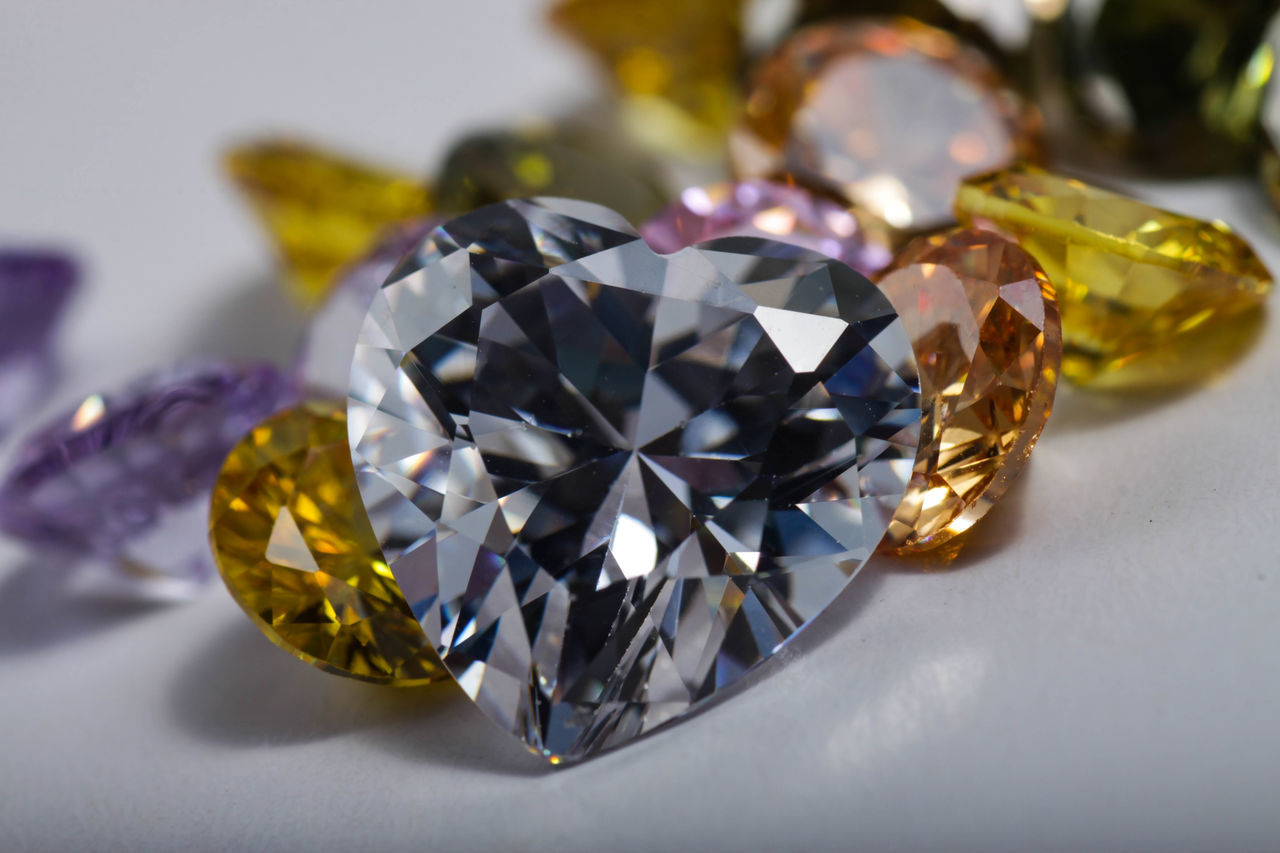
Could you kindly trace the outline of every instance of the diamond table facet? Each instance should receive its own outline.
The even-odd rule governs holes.
[[[1035,260],[1017,245],[987,231],[955,230],[912,242],[877,283],[897,309],[913,342],[920,370],[923,411],[921,439],[911,483],[882,547],[902,553],[933,549],[969,529],[993,506],[1024,466],[1051,412],[1061,362],[1061,326],[1051,284]]]
[[[834,598],[877,546],[906,488],[918,443],[919,395],[910,341],[887,299],[849,266],[795,247],[752,238],[726,238],[666,256],[656,255],[620,216],[594,204],[548,199],[494,205],[442,224],[378,292],[357,345],[348,410],[351,446],[364,503],[395,578],[446,666],[483,711],[535,751],[558,763],[616,746],[683,714],[774,652]]]
[[[957,211],[961,221],[1010,233],[1042,266],[1056,289],[1063,329],[1063,375],[1079,383],[1144,384],[1181,379],[1184,369],[1174,357],[1177,349],[1196,337],[1246,321],[1273,286],[1272,277],[1247,243],[1222,223],[1199,220],[1153,207],[1138,201],[1027,165],[966,180],[957,194]]]
[[[335,674],[400,686],[439,680],[446,675],[390,573],[359,500],[347,444],[345,406],[319,401],[283,410],[255,427],[230,453],[214,487],[210,513],[210,543],[220,572],[233,597],[272,641],[303,660]]]

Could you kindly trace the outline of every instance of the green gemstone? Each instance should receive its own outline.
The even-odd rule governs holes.
[[[464,138],[447,153],[436,183],[436,201],[440,210],[458,213],[512,198],[546,196],[575,198],[608,206],[633,221],[644,221],[670,200],[657,164],[606,129],[579,125],[552,126],[536,125],[516,129],[482,132]]]

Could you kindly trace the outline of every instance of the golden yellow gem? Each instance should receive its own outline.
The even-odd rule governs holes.
[[[347,443],[345,412],[339,403],[319,402],[297,406],[265,420],[236,446],[227,459],[214,488],[210,519],[211,546],[222,578],[235,599],[273,642],[305,661],[333,673],[385,684],[408,685],[442,679],[446,674],[386,564],[359,497]]]
[[[623,94],[623,117],[636,137],[663,149],[703,151],[718,148],[739,107],[737,75],[743,58],[742,0],[560,0],[549,13],[553,23],[598,56]]]
[[[234,148],[225,157],[226,171],[248,199],[278,246],[293,294],[304,308],[313,307],[323,300],[339,269],[369,251],[383,227],[425,215],[431,208],[430,196],[422,180],[356,161],[312,146],[289,141],[269,140]]]
[[[957,215],[963,223],[995,228],[1012,236],[1039,261],[1056,289],[1063,330],[1063,375],[1075,382],[1117,386],[1187,380],[1187,369],[1213,367],[1200,359],[1179,358],[1179,349],[1203,342],[1224,353],[1222,335],[1243,339],[1273,281],[1248,244],[1223,223],[1197,220],[1026,165],[965,180],[957,195]]]

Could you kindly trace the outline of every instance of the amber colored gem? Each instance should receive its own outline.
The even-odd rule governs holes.
[[[1161,383],[1164,378],[1150,367],[1171,364],[1168,351],[1223,324],[1235,324],[1259,306],[1274,281],[1248,244],[1223,223],[1204,221],[1165,211],[1136,200],[1030,166],[970,178],[957,195],[957,213],[962,221],[1010,233],[1041,264],[1055,287],[1063,325],[1063,375],[1076,382],[1116,386]],[[1169,382],[1190,378],[1169,374]]]
[[[302,659],[332,673],[380,683],[407,685],[445,678],[445,673],[387,566],[360,499],[348,448],[345,412],[340,403],[316,402],[286,410],[262,422],[231,451],[214,488],[210,519],[210,541],[221,576],[235,599],[273,642]]]
[[[600,126],[572,122],[560,125],[537,123],[509,129],[480,132],[460,139],[446,154],[436,180],[435,192],[438,209],[459,214],[489,204],[516,198],[548,196],[571,198],[603,204],[638,222],[646,219],[667,202],[668,195],[658,163],[615,132]]]
[[[310,308],[322,301],[340,269],[369,251],[384,226],[422,216],[431,209],[430,194],[420,179],[356,161],[316,147],[289,141],[269,140],[234,148],[225,155],[226,171],[250,202],[277,245],[288,276],[291,291],[302,307]]]
[[[1036,261],[1016,244],[986,230],[955,230],[911,242],[878,282],[906,326],[919,366],[923,409],[920,442],[910,483],[881,549],[903,553],[933,549],[968,529],[994,505],[1024,466],[1050,414],[1057,384],[1061,353],[1061,328],[1052,286]]]
[[[553,24],[591,51],[604,66],[623,97],[622,108],[630,129],[637,137],[660,148],[684,152],[719,148],[739,106],[738,76],[743,57],[742,0],[561,0],[549,12]]]
[[[966,175],[1039,156],[1039,122],[1037,113],[1010,90],[984,55],[945,32],[906,19],[886,20],[873,19],[820,24],[801,30],[761,64],[749,89],[745,113],[731,140],[731,162],[738,177],[781,177],[840,196],[903,231],[930,229],[951,222],[955,186]]]

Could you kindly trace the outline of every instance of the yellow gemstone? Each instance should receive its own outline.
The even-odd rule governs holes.
[[[550,13],[551,21],[597,56],[623,94],[623,116],[636,137],[663,149],[681,151],[718,149],[737,111],[739,100],[737,77],[743,59],[742,0],[559,0]]]
[[[260,424],[231,451],[214,488],[210,519],[210,541],[219,570],[233,597],[272,641],[303,660],[335,674],[394,685],[423,683],[446,677],[440,663],[389,570],[359,498],[347,442],[345,411],[337,402],[315,402],[285,410]]]
[[[1015,244],[989,231],[959,229],[911,242],[877,283],[896,309],[910,337],[918,361],[924,406],[920,440],[912,478],[886,535],[883,549],[903,553],[932,550],[971,528],[1001,497],[1025,464],[1051,412],[1061,357],[1061,326],[1051,284],[1035,260]]]
[[[1249,245],[1223,223],[1196,220],[1027,165],[1007,170],[974,177],[964,182],[957,195],[957,214],[962,222],[991,227],[1014,236],[1041,264],[1056,289],[1063,329],[1063,375],[1075,382],[1117,386],[1187,381],[1187,370],[1212,369],[1215,363],[1179,355],[1207,341],[1216,352],[1230,353],[1231,347],[1222,348],[1224,334],[1246,340],[1245,330],[1274,282]]]
[[[384,226],[423,216],[431,209],[430,195],[421,179],[355,161],[321,149],[296,142],[271,140],[237,147],[226,154],[225,165],[229,175],[251,203],[277,245],[288,274],[291,291],[302,306],[310,309],[323,300],[340,269],[368,252]]]

